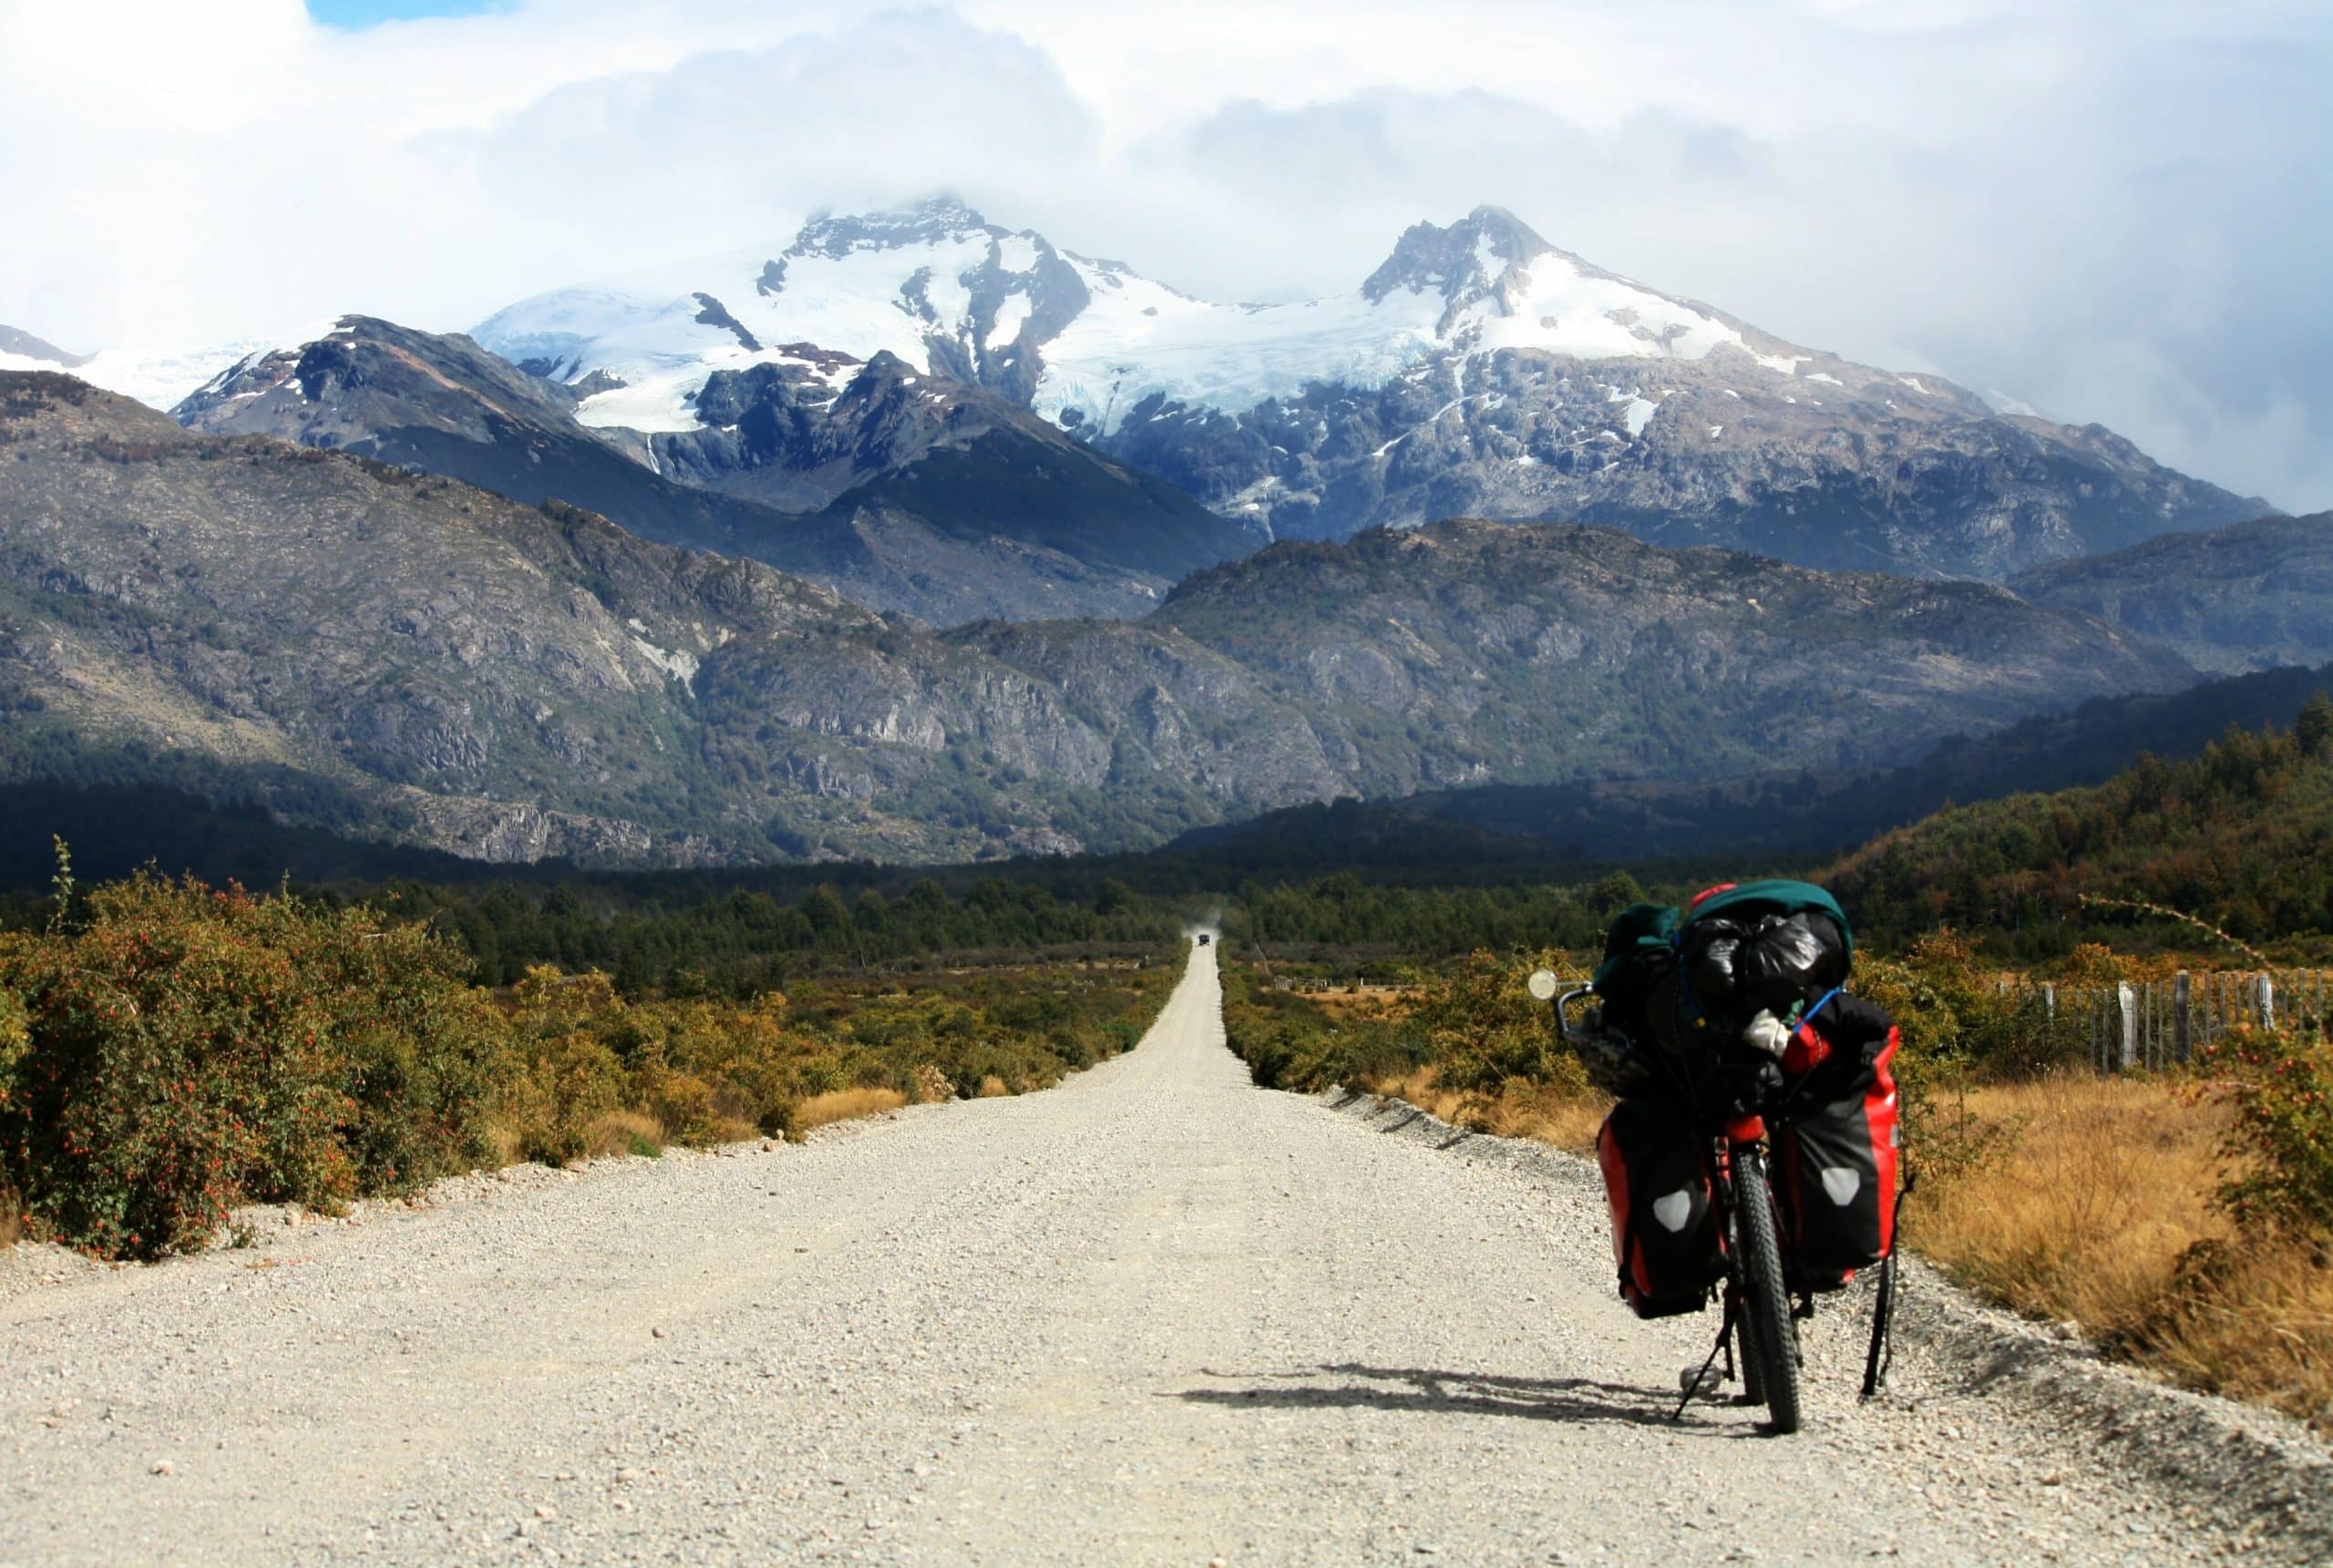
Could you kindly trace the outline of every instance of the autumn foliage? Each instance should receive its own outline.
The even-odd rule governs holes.
[[[439,1175],[517,1160],[553,1162],[762,1135],[785,1137],[857,1108],[1039,1088],[1135,1043],[1172,978],[1171,966],[1055,967],[807,986],[745,1001],[622,997],[605,975],[538,968],[505,993],[474,986],[469,958],[450,940],[374,911],[142,876],[81,894],[61,877],[57,916],[42,929],[0,935],[0,1213],[16,1228],[110,1257],[149,1257],[205,1245],[241,1204],[284,1202],[331,1212],[359,1197],[408,1193]]]
[[[361,1194],[400,1190],[474,1160],[488,1085],[493,1036],[452,955],[416,928],[381,928],[365,910],[333,911],[143,876],[97,890],[74,919],[42,934],[0,938],[0,989],[15,1039],[0,1067],[0,1166],[39,1232],[64,1236],[106,1255],[147,1255],[190,1245],[219,1225],[237,1201],[287,1201],[330,1208]]]

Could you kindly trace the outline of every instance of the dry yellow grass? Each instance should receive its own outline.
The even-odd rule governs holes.
[[[2108,1337],[2133,1335],[2150,1321],[2190,1246],[2232,1234],[2212,1199],[2225,1174],[2219,1146],[2227,1121],[2219,1107],[2194,1102],[2163,1081],[2066,1074],[2036,1082],[1972,1090],[1967,1106],[1977,1126],[1995,1143],[1987,1156],[1948,1180],[1926,1183],[1906,1207],[1906,1234],[1909,1243],[1976,1289],[2033,1315],[2074,1321]],[[1915,1171],[1920,1159],[1917,1145],[1908,1152]]]
[[[640,1154],[661,1151],[666,1139],[666,1129],[656,1117],[635,1112],[618,1112],[600,1118],[591,1127],[588,1143],[591,1158],[618,1154]]]
[[[2228,1122],[2224,1108],[2160,1079],[2109,1079],[2073,1073],[2040,1082],[1972,1091],[1969,1112],[1999,1143],[1991,1154],[1948,1181],[1924,1184],[1906,1207],[1906,1242],[1975,1290],[2028,1315],[2076,1323],[2119,1352],[2194,1386],[2270,1403],[2323,1428],[2333,1427],[2333,1259],[2321,1238],[2237,1236],[2212,1196],[2227,1173],[2220,1144]]]
[[[1377,1022],[1400,1019],[1413,1010],[1422,992],[1415,988],[1358,985],[1348,988],[1329,989],[1306,993],[1307,999],[1340,1022]]]
[[[987,1074],[982,1080],[978,1088],[978,1098],[1005,1097],[1014,1092],[1003,1079],[994,1074]]]
[[[907,1095],[889,1088],[856,1088],[828,1092],[803,1099],[793,1107],[790,1120],[793,1132],[799,1133],[828,1123],[883,1113],[907,1105]]]
[[[1438,1084],[1438,1070],[1430,1065],[1401,1076],[1372,1081],[1371,1091],[1403,1099],[1456,1126],[1494,1135],[1534,1138],[1578,1153],[1589,1153],[1609,1102],[1599,1098],[1583,1100],[1546,1084],[1520,1078],[1507,1080],[1497,1093],[1444,1089]]]
[[[2199,1254],[2136,1350],[2141,1358],[2189,1384],[2276,1406],[2307,1420],[2321,1432],[2333,1432],[2333,1263],[2323,1244],[2284,1238]]]
[[[486,1122],[483,1131],[486,1152],[482,1166],[487,1169],[499,1169],[522,1162],[524,1140],[520,1128],[508,1117],[495,1116]]]

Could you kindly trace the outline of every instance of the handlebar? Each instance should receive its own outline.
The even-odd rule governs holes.
[[[1595,995],[1592,984],[1580,986],[1558,995],[1553,1002],[1557,1014],[1559,1030],[1567,1041],[1577,1044],[1593,1038],[1588,1030],[1575,1024],[1568,1009],[1574,1005]]]

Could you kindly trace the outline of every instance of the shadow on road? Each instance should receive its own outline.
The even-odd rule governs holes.
[[[1499,1415],[1561,1421],[1603,1421],[1668,1427],[1678,1399],[1673,1389],[1577,1378],[1543,1379],[1413,1368],[1393,1368],[1345,1363],[1325,1365],[1315,1370],[1271,1374],[1205,1374],[1245,1386],[1186,1389],[1173,1396],[1193,1403],[1287,1409],[1354,1408],[1448,1413]],[[1694,1420],[1698,1409],[1670,1430],[1709,1436],[1754,1438],[1756,1431],[1749,1424],[1714,1426]]]

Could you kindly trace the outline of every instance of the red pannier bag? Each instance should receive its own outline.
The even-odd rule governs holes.
[[[1811,1010],[1786,1048],[1782,1066],[1793,1087],[1774,1138],[1777,1194],[1783,1212],[1786,1245],[1797,1283],[1811,1288],[1835,1287],[1858,1269],[1876,1265],[1892,1253],[1900,1152],[1899,1102],[1891,1065],[1900,1042],[1897,1030],[1883,1010],[1860,999],[1835,992]]]
[[[1651,1318],[1701,1310],[1726,1268],[1723,1240],[1712,1204],[1712,1184],[1707,1154],[1683,1114],[1645,1101],[1622,1101],[1608,1116],[1598,1134],[1598,1152],[1609,1204],[1620,1293],[1639,1317]]]

